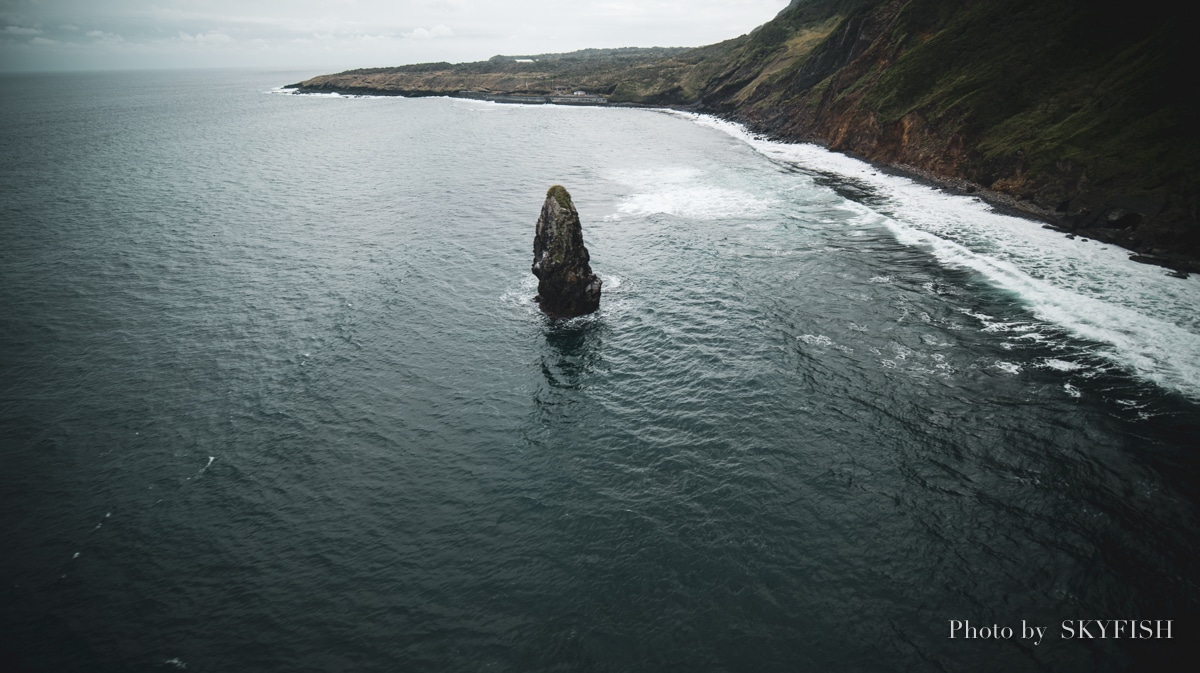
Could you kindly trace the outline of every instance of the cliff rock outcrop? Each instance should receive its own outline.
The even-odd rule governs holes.
[[[561,185],[554,185],[549,189],[536,226],[532,272],[539,280],[537,300],[544,313],[555,318],[568,318],[595,312],[599,306],[602,282],[592,271],[589,264],[589,253],[583,242],[581,222],[568,192]]]

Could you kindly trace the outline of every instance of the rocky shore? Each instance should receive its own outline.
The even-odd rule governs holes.
[[[1128,211],[1115,207],[1101,214],[1092,213],[1090,218],[1084,219],[1077,213],[1073,214],[1041,206],[1035,202],[991,189],[962,178],[947,177],[917,167],[901,164],[877,164],[880,170],[911,178],[950,193],[977,197],[1000,212],[1043,222],[1043,227],[1063,233],[1066,238],[1085,238],[1118,246],[1130,251],[1130,261],[1160,266],[1168,270],[1173,277],[1186,278],[1193,273],[1200,274],[1200,256],[1185,253],[1154,245],[1141,245],[1131,238],[1128,226],[1122,226],[1121,217],[1129,223]]]

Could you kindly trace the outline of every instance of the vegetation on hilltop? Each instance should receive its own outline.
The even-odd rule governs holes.
[[[608,95],[628,76],[628,72],[643,66],[666,61],[689,50],[685,48],[647,48],[586,49],[568,53],[519,56],[497,55],[485,61],[455,64],[442,62],[353,70],[311,79],[297,85],[309,90],[316,90],[407,95],[452,95],[462,90],[492,93],[548,94],[560,88],[583,89]]]
[[[815,140],[880,162],[907,164],[944,177],[962,178],[1017,198],[1024,207],[1056,216],[1063,226],[1137,249],[1200,252],[1200,232],[1196,224],[1196,195],[1200,180],[1200,134],[1186,120],[1195,92],[1172,79],[1183,53],[1183,30],[1165,14],[1115,12],[1084,1],[997,0],[964,3],[951,0],[912,0],[868,3],[843,19],[825,41],[769,85],[732,107],[741,118],[784,137]]]

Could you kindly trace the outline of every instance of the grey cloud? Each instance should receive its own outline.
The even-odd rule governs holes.
[[[558,0],[515,0],[509,3],[480,0],[123,0],[0,0],[0,42],[6,45],[0,69],[12,70],[21,67],[105,67],[310,66],[331,69],[394,65],[417,62],[482,60],[499,53],[535,53],[592,47],[701,45],[729,38],[771,19],[788,0],[583,0],[566,4]]]

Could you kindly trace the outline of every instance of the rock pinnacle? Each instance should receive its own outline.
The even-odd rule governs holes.
[[[543,312],[554,318],[568,318],[595,312],[599,306],[602,281],[590,270],[588,249],[583,245],[582,228],[578,214],[566,189],[558,184],[549,189],[536,226],[532,272],[539,280],[537,300]]]

